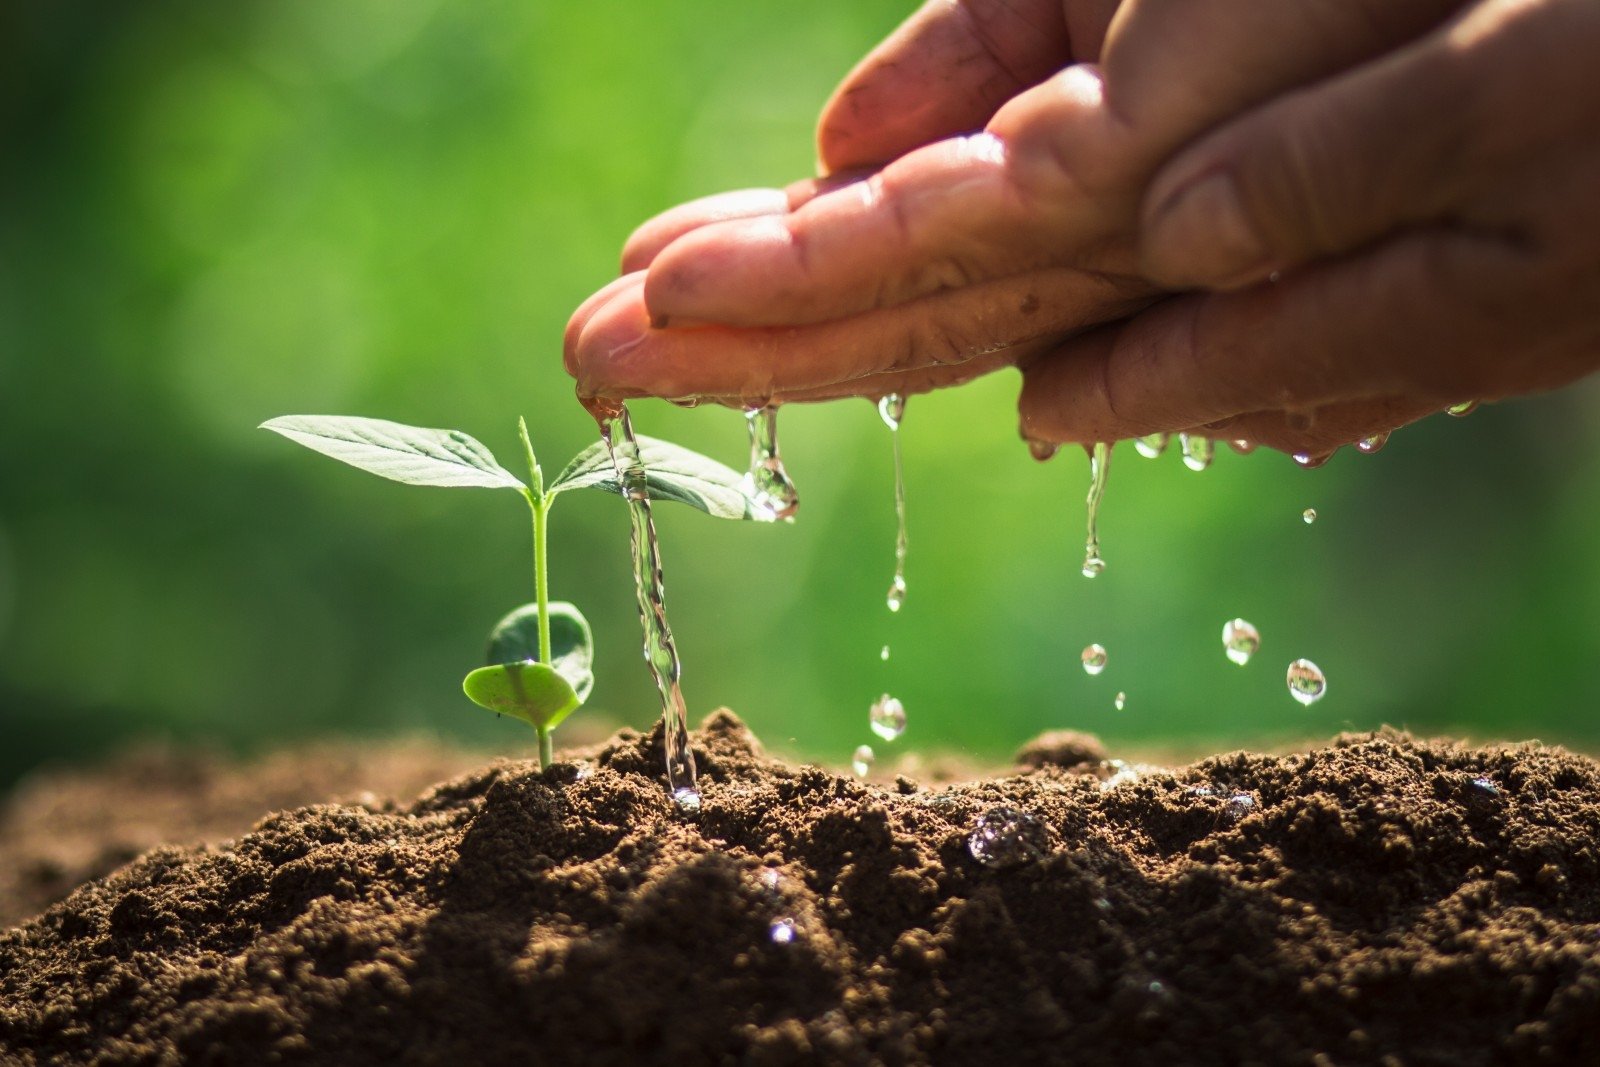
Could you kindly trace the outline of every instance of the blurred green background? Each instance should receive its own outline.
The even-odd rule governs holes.
[[[617,249],[633,224],[676,201],[727,188],[784,182],[810,172],[812,117],[838,77],[909,10],[902,0],[840,0],[804,10],[718,0],[578,4],[539,0],[285,0],[104,2],[26,0],[0,9],[0,781],[43,761],[81,758],[150,733],[254,747],[315,733],[428,732],[506,751],[531,752],[532,734],[471,707],[458,691],[491,622],[529,595],[526,514],[511,494],[401,488],[357,473],[253,428],[288,412],[361,414],[468,430],[510,460],[521,413],[550,469],[594,438],[559,363],[559,336],[570,309],[614,274]],[[1006,373],[955,393],[912,400],[904,430],[910,517],[909,600],[898,617],[884,610],[893,546],[889,436],[865,401],[785,410],[783,446],[804,502],[794,527],[718,523],[682,509],[659,507],[671,608],[694,716],[729,704],[775,748],[840,766],[867,732],[867,706],[886,690],[908,707],[907,745],[999,758],[1041,728],[1074,727],[1144,748],[1256,745],[1380,724],[1596,746],[1600,731],[1600,393],[1590,387],[1408,428],[1375,458],[1348,453],[1309,473],[1276,454],[1222,455],[1204,475],[1118,449],[1102,524],[1108,572],[1092,584],[1079,576],[1086,464],[1080,452],[1035,465],[1014,433],[1015,376]],[[618,501],[581,493],[557,510],[552,543],[555,595],[581,602],[598,631],[597,719],[646,726],[655,714],[629,579],[626,517]],[[746,449],[738,413],[637,403],[638,426],[741,465]],[[1328,671],[1329,696],[1307,711],[1285,695],[1284,665],[1301,655]],[[1219,627],[1236,614],[1261,627],[1263,652],[1244,670],[1223,659]],[[1111,650],[1105,674],[1085,677],[1077,655],[1092,640]]]

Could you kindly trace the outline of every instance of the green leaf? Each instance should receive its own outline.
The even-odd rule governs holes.
[[[463,681],[463,690],[475,703],[494,712],[521,718],[538,729],[551,730],[582,704],[567,679],[550,667],[534,661],[481,667],[468,674]]]
[[[411,485],[524,489],[523,482],[499,466],[487,447],[461,431],[413,427],[384,420],[355,417],[291,415],[273,419],[260,425],[313,450],[382,477]]]
[[[550,620],[551,666],[569,682],[581,702],[586,701],[593,687],[593,641],[591,629],[583,614],[571,603],[558,601],[547,604]],[[537,603],[529,603],[514,610],[497,623],[490,635],[487,662],[492,665],[539,660],[538,613]]]
[[[638,439],[649,497],[654,500],[668,500],[686,504],[718,518],[772,521],[770,509],[762,508],[750,499],[741,486],[743,476],[713,459],[666,441],[640,435]],[[592,488],[620,495],[621,490],[609,452],[604,442],[598,442],[577,455],[551,484],[546,492],[551,496],[569,489]]]

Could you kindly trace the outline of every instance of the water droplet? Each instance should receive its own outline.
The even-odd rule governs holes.
[[[1121,711],[1125,710],[1126,704],[1126,693],[1119,691],[1116,695],[1114,702],[1114,706],[1117,711]]]
[[[681,665],[665,609],[661,556],[649,498],[646,473],[626,405],[595,400],[590,410],[600,423],[602,439],[606,445],[630,515],[630,543],[637,599],[642,620],[644,655],[662,704],[665,758],[668,784],[681,809],[691,814],[699,810],[695,762],[689,739],[686,708],[680,685]]]
[[[852,754],[852,770],[858,777],[865,778],[868,774],[875,760],[875,754],[871,746],[863,744],[857,747]]]
[[[1253,442],[1242,439],[1229,440],[1229,445],[1237,454],[1244,455],[1250,454],[1257,449],[1257,445]]]
[[[792,521],[799,506],[798,493],[787,473],[780,455],[777,433],[777,407],[769,405],[745,410],[749,430],[750,452],[750,466],[741,483],[741,489],[766,521]]]
[[[1084,671],[1091,676],[1099,675],[1104,669],[1107,661],[1106,649],[1097,643],[1086,647],[1081,654],[1081,660]]]
[[[1158,458],[1165,450],[1169,441],[1169,434],[1162,432],[1139,437],[1134,439],[1134,447],[1138,454],[1148,459]]]
[[[1305,524],[1309,525],[1314,523],[1318,516],[1316,509],[1312,508],[1306,508],[1302,513],[1302,518]]]
[[[890,658],[890,646],[886,644],[880,649],[880,660],[887,662]]]
[[[1502,792],[1499,786],[1490,776],[1477,776],[1469,778],[1468,785],[1469,789],[1478,797],[1485,799],[1495,799],[1500,797]]]
[[[1032,439],[1027,439],[1026,443],[1031,455],[1036,461],[1045,462],[1053,458],[1058,452],[1060,447],[1058,443]]]
[[[1357,444],[1357,450],[1365,454],[1372,454],[1381,450],[1388,441],[1390,433],[1384,432],[1362,438]]]
[[[1006,868],[1039,859],[1048,851],[1048,839],[1044,826],[1032,815],[1007,806],[995,806],[980,814],[968,839],[968,850],[974,859],[990,868]]]
[[[891,612],[899,612],[903,606],[906,594],[906,585],[902,575],[896,573],[885,596],[886,605]]]
[[[772,922],[769,927],[769,938],[776,944],[790,944],[796,936],[796,925],[793,919],[784,918]]]
[[[1229,796],[1222,806],[1221,817],[1227,823],[1236,823],[1255,811],[1257,801],[1253,794],[1245,791],[1239,791]]]
[[[870,726],[873,732],[886,741],[895,741],[906,729],[906,715],[902,701],[885,693],[872,707],[870,713]]]
[[[1104,496],[1112,447],[1107,443],[1101,442],[1094,445],[1090,452],[1090,485],[1086,500],[1086,533],[1085,556],[1081,573],[1088,578],[1093,578],[1104,572],[1105,562],[1101,556],[1098,534],[1098,514]]]
[[[1320,668],[1308,659],[1298,659],[1289,665],[1287,673],[1287,684],[1291,696],[1302,705],[1308,706],[1321,698],[1326,691],[1326,679]]]
[[[880,416],[886,425],[892,430],[898,430],[904,414],[905,404],[905,398],[899,394],[891,393],[882,397],[878,403],[878,409]]]
[[[1239,665],[1245,665],[1260,647],[1260,636],[1258,630],[1249,622],[1241,618],[1235,618],[1224,624],[1222,638],[1227,658],[1232,662]]]
[[[1180,433],[1179,438],[1180,449],[1185,466],[1196,472],[1203,471],[1211,465],[1214,457],[1214,444],[1209,438]]]
[[[1325,465],[1335,453],[1331,452],[1315,454],[1304,452],[1297,452],[1292,457],[1295,463],[1304,469],[1315,469]]]
[[[1449,415],[1455,417],[1463,417],[1473,413],[1479,406],[1479,401],[1467,401],[1450,406],[1446,410]]]

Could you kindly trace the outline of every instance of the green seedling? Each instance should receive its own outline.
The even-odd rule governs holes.
[[[546,535],[549,512],[558,495],[572,489],[592,489],[622,495],[608,448],[600,441],[581,452],[546,486],[523,419],[518,424],[529,474],[528,484],[501,467],[487,447],[461,431],[414,427],[382,420],[355,417],[294,415],[271,419],[262,426],[324,455],[385,478],[410,485],[510,489],[522,494],[532,513],[535,601],[511,611],[491,631],[486,665],[467,674],[462,689],[478,706],[527,721],[538,733],[541,768],[552,762],[552,729],[586,701],[594,685],[592,632],[576,605],[548,600]],[[770,511],[752,502],[741,487],[742,476],[717,461],[660,439],[638,437],[650,498],[684,503],[717,518],[770,520]]]

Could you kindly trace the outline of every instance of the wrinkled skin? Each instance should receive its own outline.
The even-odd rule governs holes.
[[[1011,364],[1023,368],[1023,435],[1040,442],[1113,440],[1160,430],[1197,430],[1313,455],[1465,400],[1506,397],[1565,385],[1600,366],[1600,90],[1589,58],[1600,53],[1600,6],[1589,0],[1339,0],[1128,0],[1124,3],[1027,0],[933,0],[862,61],[824,107],[818,133],[821,179],[712,197],[675,208],[639,227],[623,252],[624,275],[582,305],[567,328],[566,361],[585,394],[706,396],[732,403],[928,391]]]

